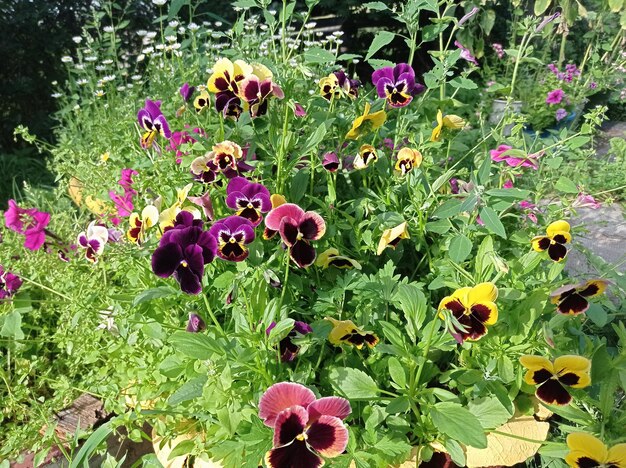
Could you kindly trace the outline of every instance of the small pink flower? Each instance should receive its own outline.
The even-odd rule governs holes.
[[[512,167],[529,167],[537,171],[538,166],[535,160],[543,154],[541,152],[523,157],[522,155],[518,156],[513,156],[511,153],[519,154],[520,152],[507,145],[500,145],[495,149],[490,151],[492,161],[497,162],[503,162]]]
[[[33,208],[29,209],[25,209],[18,206],[12,198],[9,202],[9,207],[4,216],[6,227],[16,232],[25,236],[24,248],[35,251],[39,249],[44,243],[46,239],[46,228],[50,221],[50,214],[45,212],[41,212]]]
[[[596,201],[594,197],[590,195],[586,195],[581,192],[571,206],[578,208],[584,208],[599,209],[603,205],[597,201]]]
[[[479,226],[484,226],[485,224],[483,220],[482,220],[480,216],[477,216],[476,220],[477,224],[481,225]]]
[[[563,90],[561,89],[556,89],[554,90],[549,92],[547,95],[545,102],[548,104],[560,104],[563,99],[565,94]]]
[[[508,180],[503,184],[503,188],[508,189],[510,189],[514,187],[513,184],[514,183],[510,180]]]
[[[294,102],[294,115],[299,118],[304,117],[308,114],[307,113],[303,106],[299,103],[298,102]]]
[[[469,62],[475,64],[473,65],[479,66],[479,65],[476,59],[472,54],[469,49],[468,49],[462,45],[459,41],[455,41],[454,44],[457,48],[461,49],[461,53],[460,57]]]

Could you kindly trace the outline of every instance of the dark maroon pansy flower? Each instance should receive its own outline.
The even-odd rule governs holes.
[[[181,87],[179,91],[184,101],[187,102],[190,100],[195,90],[195,87],[191,86],[186,82]]]
[[[313,331],[310,325],[304,322],[299,321],[295,321],[293,328],[286,337],[281,340],[279,344],[280,355],[282,362],[290,362],[294,360],[300,350],[299,346],[293,343],[292,339],[298,337],[298,335],[302,336],[311,333]],[[269,334],[276,325],[273,321],[266,329],[266,334]]]
[[[309,266],[315,261],[316,253],[314,248],[309,242],[320,239],[324,235],[326,227],[324,219],[318,214],[312,211],[306,212],[296,204],[286,203],[270,211],[265,220],[266,227],[271,230],[277,231],[280,233],[282,241],[286,244],[289,249],[289,254],[299,267],[304,268]]]
[[[226,205],[232,209],[237,210],[236,214],[249,220],[255,227],[262,221],[263,217],[262,213],[265,213],[271,210],[270,191],[263,185],[258,183],[254,183],[243,177],[233,177],[230,181],[227,187],[227,192]]]
[[[189,318],[187,326],[185,330],[192,333],[196,333],[206,329],[206,325],[202,318],[198,315],[194,313],[189,313]]]
[[[240,98],[236,94],[229,90],[225,91],[221,91],[216,94],[215,102],[215,106],[217,111],[222,113],[224,117],[231,117],[237,120],[242,112],[243,111],[242,104]]]
[[[332,152],[328,152],[323,155],[322,166],[330,172],[335,172],[339,169],[341,164],[339,159],[336,153]]]
[[[182,211],[177,216],[174,227],[168,230],[163,234],[158,247],[152,255],[152,270],[158,276],[165,278],[172,276],[179,282],[182,291],[188,294],[199,294],[201,290],[201,282],[204,271],[204,265],[209,263],[214,259],[217,248],[216,238],[208,231],[202,229],[202,221],[194,219],[190,212]]]
[[[376,88],[379,97],[386,99],[389,106],[396,108],[405,107],[412,101],[413,97],[424,90],[423,86],[415,83],[415,73],[411,66],[405,63],[401,63],[393,67],[386,67],[376,70],[372,75],[372,81]]]
[[[281,100],[284,96],[282,89],[269,78],[262,80],[255,75],[251,75],[243,79],[240,85],[240,97],[243,98],[252,118],[264,115],[267,113],[269,98],[274,96]]]
[[[253,225],[249,220],[240,216],[234,215],[217,221],[211,227],[209,232],[217,239],[217,255],[222,259],[237,262],[245,260],[249,253],[248,249],[246,245],[252,242],[255,237]]]
[[[11,199],[8,203],[8,208],[4,214],[6,227],[16,232],[25,236],[24,247],[30,250],[37,250],[41,248],[46,239],[46,228],[50,221],[50,213],[42,212],[34,208],[25,209],[20,207],[16,204],[15,200]]]

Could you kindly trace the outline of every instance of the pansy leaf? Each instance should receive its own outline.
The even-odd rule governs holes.
[[[369,61],[372,56],[382,48],[388,44],[394,39],[395,35],[394,33],[387,31],[379,31],[374,38],[369,48],[365,58],[366,61]]]
[[[332,369],[329,374],[330,383],[336,391],[348,398],[352,400],[366,400],[377,397],[378,393],[378,387],[375,381],[369,375],[362,371],[357,369],[344,367],[338,367]]]
[[[551,2],[551,0],[536,0],[534,6],[534,13],[537,17],[538,16],[542,15],[547,9]]]
[[[156,299],[170,296],[177,293],[177,290],[169,286],[160,286],[162,287],[151,288],[143,291],[138,294],[133,300],[133,306],[136,306],[144,302],[148,302]]]
[[[304,53],[304,59],[305,63],[312,64],[316,64],[335,63],[335,55],[327,50],[320,47],[313,47],[308,49]]]
[[[215,341],[207,335],[199,333],[191,333],[184,331],[178,331],[171,336],[169,341],[175,349],[189,357],[202,360],[206,360],[216,353],[221,353],[221,350],[216,341]]]
[[[493,233],[503,238],[507,238],[505,229],[496,212],[491,208],[486,206],[481,209],[480,214],[480,218],[484,223],[486,228]]]
[[[578,186],[570,179],[566,177],[562,176],[557,180],[554,186],[557,190],[566,193],[577,194],[579,191]]]
[[[385,3],[378,1],[374,1],[376,2],[368,2],[363,4],[362,6],[371,10],[377,11],[381,11],[388,10],[388,6],[384,4]]]
[[[478,86],[473,81],[466,78],[460,77],[455,77],[455,78],[449,81],[449,83],[452,87],[456,88],[465,89],[476,89]]]
[[[456,263],[463,262],[470,254],[472,250],[473,245],[471,241],[463,234],[459,234],[452,239],[450,243],[449,249],[449,253],[450,259]]]
[[[485,185],[489,181],[491,165],[491,157],[485,157],[478,170],[477,176],[479,184]]]
[[[430,414],[432,420],[437,430],[458,441],[463,444],[479,448],[485,448],[487,445],[487,440],[483,429],[478,419],[467,409],[460,404],[451,402],[440,402],[431,407]]]
[[[459,213],[461,208],[461,201],[453,198],[448,200],[434,210],[432,217],[443,219],[444,218],[449,218]]]
[[[204,386],[209,378],[205,375],[196,377],[186,382],[181,386],[169,397],[168,402],[169,406],[175,406],[183,402],[191,400],[202,396]]]
[[[404,368],[400,362],[397,358],[392,356],[388,361],[389,374],[394,382],[402,389],[406,387],[406,376]]]
[[[484,397],[469,401],[468,406],[469,411],[476,416],[484,429],[495,428],[505,423],[512,415],[502,404],[496,397]]]
[[[606,310],[600,305],[595,303],[591,303],[588,309],[585,314],[596,326],[600,328],[605,326],[608,320],[608,316]]]
[[[443,444],[446,450],[450,456],[453,463],[458,466],[465,466],[466,462],[465,452],[461,446],[456,440],[452,439],[446,439]]]

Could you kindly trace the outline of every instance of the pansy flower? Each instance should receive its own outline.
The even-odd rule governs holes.
[[[414,95],[422,91],[424,87],[415,83],[415,74],[413,68],[409,65],[405,63],[400,63],[393,67],[385,67],[374,71],[372,75],[372,82],[376,88],[379,97],[386,99],[389,106],[395,108],[399,108],[407,106],[412,100]]]
[[[0,301],[12,297],[18,290],[22,284],[22,280],[16,275],[11,272],[5,270],[3,266],[0,264]]]
[[[194,218],[192,214],[182,210],[177,216],[173,227],[164,233],[160,241],[159,246],[154,252],[152,258],[152,270],[159,277],[166,278],[173,276],[181,286],[181,290],[188,294],[199,294],[202,289],[201,283],[204,272],[204,266],[214,259],[217,248],[216,238],[210,233],[202,229],[203,221]]]
[[[573,399],[565,387],[578,388],[584,388],[591,384],[590,372],[591,362],[586,358],[575,355],[567,355],[556,358],[553,362],[546,358],[541,356],[525,355],[520,358],[520,363],[528,370],[523,378],[528,385],[538,385],[535,394],[538,399],[547,404],[562,405],[568,405]]]
[[[147,230],[157,224],[159,220],[159,213],[157,208],[153,205],[147,205],[142,211],[141,216],[137,213],[132,213],[129,220],[130,226],[129,230],[127,232],[127,237],[132,243],[140,244],[145,241],[146,233]]]
[[[395,166],[395,170],[403,176],[414,169],[420,166],[423,158],[421,153],[417,150],[411,148],[405,147],[398,152],[397,159]]]
[[[567,249],[564,244],[571,243],[570,224],[563,220],[552,222],[546,229],[547,236],[536,236],[531,241],[532,246],[535,251],[542,252],[547,250],[549,256],[553,261],[558,262],[562,261],[567,254]]]
[[[208,191],[199,197],[193,196],[188,196],[188,200],[195,205],[201,208],[206,219],[210,221],[214,221],[214,211],[212,202],[209,191]]]
[[[244,78],[239,85],[239,91],[238,95],[244,102],[244,110],[248,110],[253,118],[267,114],[269,100],[272,96],[281,99],[285,98],[282,90],[277,84],[273,82],[273,77],[271,72],[268,68],[261,64],[255,64],[253,67],[253,73]]]
[[[334,72],[323,78],[319,81],[320,92],[323,98],[329,101],[332,99],[338,99],[344,96],[350,97],[352,99],[358,98],[358,89],[360,85],[359,81],[348,78],[344,71],[340,70]]]
[[[186,332],[197,333],[205,329],[206,329],[206,325],[203,319],[198,315],[194,313],[189,313],[188,323],[186,328]]]
[[[211,152],[215,166],[221,171],[224,171],[228,169],[237,170],[237,162],[243,158],[243,152],[241,147],[237,144],[231,141],[225,140],[213,146]]]
[[[438,110],[437,115],[437,123],[431,134],[431,141],[436,142],[441,140],[442,132],[444,127],[456,130],[461,129],[465,126],[466,122],[461,117],[451,114],[444,116],[441,110]]]
[[[232,117],[237,119],[242,111],[241,101],[238,96],[239,92],[239,86],[242,80],[253,73],[253,67],[241,60],[237,60],[233,63],[228,58],[222,58],[217,61],[213,67],[213,73],[209,78],[207,84],[208,91],[216,94],[215,106],[218,112],[222,112],[225,117]]]
[[[315,262],[315,265],[324,269],[328,268],[331,266],[341,269],[347,269],[354,268],[360,271],[361,265],[357,261],[345,256],[340,255],[338,250],[335,248],[330,248],[320,254]]]
[[[284,244],[288,247],[290,256],[300,268],[306,268],[315,262],[316,252],[310,241],[319,240],[324,235],[326,228],[324,219],[318,214],[312,211],[305,211],[297,205],[290,203],[286,203],[270,211],[266,217],[265,221],[266,227],[274,231],[278,231]]]
[[[333,327],[328,337],[330,343],[336,346],[346,344],[361,349],[365,344],[368,348],[372,348],[378,344],[379,340],[377,336],[373,333],[368,331],[364,331],[358,327],[350,320],[345,320],[341,321],[328,317],[324,319],[331,322]]]
[[[184,102],[188,102],[191,98],[195,90],[195,87],[191,86],[186,82],[180,87],[179,92]]]
[[[388,247],[395,248],[399,243],[402,239],[409,239],[409,233],[407,227],[407,223],[406,221],[392,228],[386,229],[382,234],[377,249],[377,255],[381,255],[384,250]]]
[[[5,226],[9,229],[25,236],[24,247],[33,251],[38,250],[45,243],[46,237],[46,230],[51,218],[49,213],[42,212],[34,208],[25,209],[18,206],[14,199],[8,200],[8,208],[4,214],[5,220]]]
[[[336,153],[332,152],[328,152],[323,155],[322,161],[322,165],[327,171],[332,172],[336,172],[340,168],[341,164],[339,159]]]
[[[194,100],[194,107],[197,113],[201,113],[204,109],[208,108],[210,104],[210,97],[209,93],[205,90],[204,90],[200,92],[200,93]]]
[[[568,434],[566,441],[570,451],[565,457],[565,461],[571,468],[626,468],[626,443],[617,444],[609,448],[597,438],[589,434],[580,432]]]
[[[383,110],[370,114],[371,105],[366,102],[364,111],[362,115],[357,117],[353,122],[351,130],[347,133],[345,138],[354,140],[359,138],[361,136],[377,129],[381,127],[386,120],[386,112]]]
[[[593,279],[577,285],[566,285],[559,288],[550,294],[550,298],[551,302],[557,305],[557,311],[562,314],[569,315],[578,315],[584,313],[589,307],[588,298],[594,297],[603,293],[607,289],[608,281],[600,279]]]
[[[354,169],[361,170],[378,161],[378,157],[377,150],[373,146],[368,144],[365,144],[360,147],[359,152],[354,158],[352,165]]]
[[[245,260],[248,256],[249,252],[246,245],[250,243],[255,239],[255,235],[253,225],[248,219],[240,216],[233,215],[215,222],[211,227],[209,231],[217,240],[217,254],[221,259],[237,262]]]
[[[89,225],[86,231],[82,232],[78,235],[77,241],[80,246],[85,249],[85,255],[86,259],[95,264],[98,260],[98,258],[102,253],[109,237],[108,229],[105,226],[97,225],[96,221],[92,221]]]
[[[313,331],[310,325],[301,321],[295,321],[293,328],[286,337],[281,340],[279,344],[279,350],[282,363],[283,362],[290,362],[295,359],[301,347],[297,345],[291,340],[310,333]],[[266,334],[269,334],[276,325],[273,321],[266,329]]]
[[[214,156],[213,152],[208,152],[204,155],[196,158],[192,161],[190,168],[194,180],[206,184],[212,183],[216,180],[219,169],[214,161]]]
[[[487,327],[495,324],[498,318],[498,309],[495,303],[499,292],[493,283],[487,282],[471,287],[464,287],[457,290],[451,295],[443,298],[438,306],[439,317],[444,320],[446,319],[443,311],[448,310],[456,323],[453,323],[451,333],[456,340],[461,343],[465,340],[477,340],[487,333]]]
[[[141,128],[146,131],[142,136],[140,141],[142,148],[146,149],[152,146],[157,136],[160,135],[166,139],[171,138],[171,132],[167,121],[160,109],[161,102],[148,99],[146,99],[144,107],[139,110],[137,117]]]
[[[243,177],[235,177],[229,181],[227,188],[227,192],[226,204],[229,208],[237,210],[236,214],[249,220],[256,227],[263,219],[263,213],[269,212],[272,206],[270,199],[270,191],[263,185],[258,183],[254,183]]]
[[[273,209],[277,208],[277,207],[287,203],[287,202],[284,196],[279,194],[272,194],[270,197],[270,201]],[[266,226],[262,235],[263,239],[268,240],[272,239],[279,231],[270,229]]]
[[[349,435],[343,421],[351,412],[350,404],[346,399],[338,397],[326,397],[318,399],[310,389],[297,383],[283,382],[272,385],[259,400],[259,415],[265,425],[274,429],[273,448],[265,454],[265,462],[268,468],[318,468],[324,465],[323,458],[333,458],[342,454],[347,446]]]

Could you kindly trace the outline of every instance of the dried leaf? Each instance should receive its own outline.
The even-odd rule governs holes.
[[[82,202],[83,183],[77,178],[72,176],[70,179],[68,186],[68,193],[70,197],[76,205],[80,207]]]

